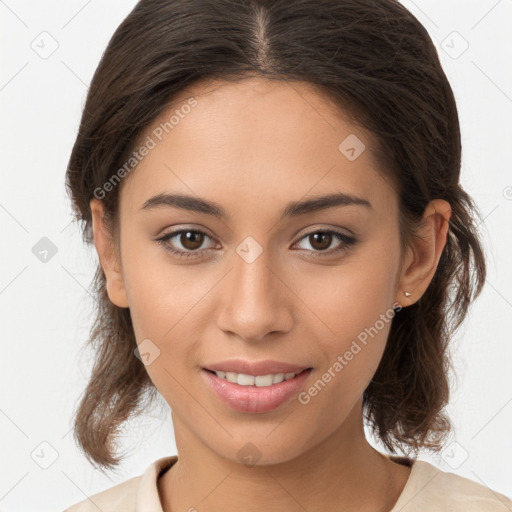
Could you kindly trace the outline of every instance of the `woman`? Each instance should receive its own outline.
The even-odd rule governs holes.
[[[501,510],[512,503],[505,495],[416,459],[421,449],[440,451],[451,428],[444,410],[449,398],[447,345],[485,281],[485,263],[476,228],[474,202],[459,185],[461,142],[455,99],[426,29],[395,0],[244,0],[141,0],[113,35],[93,78],[67,172],[67,185],[86,240],[95,244],[99,259],[95,282],[99,310],[91,335],[97,358],[75,418],[75,438],[86,455],[99,468],[114,468],[122,460],[115,453],[116,438],[124,421],[142,412],[158,392],[171,407],[178,454],[157,460],[141,475],[88,498],[67,510],[179,511],[282,510],[356,511]],[[382,453],[370,446],[363,431],[365,424],[391,454]]]

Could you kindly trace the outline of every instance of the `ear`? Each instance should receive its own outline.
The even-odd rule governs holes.
[[[448,202],[441,199],[436,199],[429,202],[425,210],[423,217],[424,222],[419,231],[418,236],[413,237],[405,258],[397,289],[396,301],[405,307],[414,303],[421,297],[428,287],[434,275],[443,250],[446,244],[450,218],[452,211]],[[404,292],[409,292],[410,296],[406,296]]]
[[[114,241],[109,234],[104,221],[104,209],[103,202],[94,197],[90,202],[92,218],[92,227],[94,242],[99,259],[106,278],[106,287],[109,298],[111,302],[119,307],[124,308],[128,307],[128,301],[120,264],[116,250]]]

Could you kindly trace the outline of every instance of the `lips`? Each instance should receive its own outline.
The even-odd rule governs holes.
[[[253,385],[240,385],[226,380],[217,376],[213,371],[204,369],[200,372],[205,383],[211,390],[216,397],[226,406],[241,413],[267,413],[287,404],[298,395],[305,385],[311,374],[312,370],[306,370],[299,373],[294,377],[289,379],[269,386],[261,387]]]
[[[239,359],[238,359],[204,365],[203,369],[213,371],[233,372],[238,374],[242,374],[256,376],[260,376],[272,374],[287,373],[293,373],[298,374],[307,369],[312,367],[271,360],[266,360],[258,362],[251,362]]]

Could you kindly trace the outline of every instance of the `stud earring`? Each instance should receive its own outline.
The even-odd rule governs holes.
[[[404,291],[404,295],[407,297],[411,297],[411,293],[406,291]]]

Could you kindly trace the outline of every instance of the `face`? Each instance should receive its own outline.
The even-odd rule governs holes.
[[[189,89],[144,132],[141,142],[156,141],[122,184],[120,195],[120,253],[118,281],[110,271],[108,289],[111,300],[119,306],[130,307],[137,343],[143,343],[149,377],[170,406],[176,425],[217,453],[234,461],[248,441],[258,448],[263,463],[291,460],[341,430],[357,405],[376,370],[384,350],[397,300],[402,300],[398,288],[401,276],[397,194],[373,161],[371,136],[336,112],[328,100],[306,83],[270,82],[253,78],[234,84],[197,85]],[[249,400],[231,395],[222,400],[213,387],[224,385],[206,369],[235,359],[253,362],[276,361],[307,368],[297,385],[279,388],[292,393],[284,402],[268,402],[284,391],[266,390],[266,398]],[[188,196],[189,200],[162,199],[165,194]],[[344,193],[330,203],[315,199]],[[161,130],[174,113],[173,129]],[[201,201],[217,205],[198,208]]]

